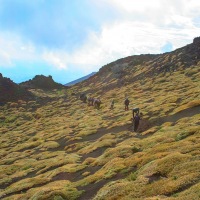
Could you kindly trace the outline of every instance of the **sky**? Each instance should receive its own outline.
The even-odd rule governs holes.
[[[97,72],[102,66],[121,58],[132,55],[149,54],[154,54],[172,51],[187,44],[192,43],[194,37],[200,36],[200,0],[92,0],[0,0],[0,73],[17,83],[31,79],[36,75],[42,74],[46,76],[51,75],[55,81],[64,84],[79,78],[93,72]]]

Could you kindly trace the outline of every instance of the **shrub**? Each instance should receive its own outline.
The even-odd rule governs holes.
[[[14,108],[18,107],[18,103],[11,103],[8,105],[12,108]]]
[[[128,177],[127,179],[130,181],[135,181],[137,178],[137,172],[132,172]]]
[[[40,119],[42,116],[42,114],[37,112],[38,113],[34,113],[33,115],[35,119]]]
[[[87,171],[82,174],[83,176],[87,176],[91,173],[89,172],[87,172]]]
[[[31,113],[25,113],[22,115],[23,119],[27,120],[31,120],[33,117]]]
[[[7,123],[11,123],[15,121],[15,120],[19,117],[15,115],[13,116],[8,116],[5,121]]]
[[[18,104],[22,105],[22,104],[26,105],[26,102],[22,100],[18,100]]]
[[[191,76],[199,72],[199,70],[200,69],[196,68],[191,69],[191,68],[185,72],[186,77],[187,76]]]
[[[194,133],[198,130],[194,128],[192,129],[191,129],[186,132],[187,131],[182,132],[177,135],[176,136],[175,140],[178,141],[184,139],[189,136],[194,134]]]

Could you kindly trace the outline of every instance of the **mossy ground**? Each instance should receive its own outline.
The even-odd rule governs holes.
[[[147,77],[143,79],[117,87],[114,77],[108,84],[99,81],[90,85],[79,84],[65,90],[55,90],[47,93],[41,90],[32,90],[38,98],[34,101],[20,101],[2,106],[0,112],[0,149],[0,198],[7,200],[35,199],[39,200],[50,199],[54,200],[69,199],[88,199],[92,198],[96,200],[133,199],[144,199],[148,200],[159,199],[200,199],[200,99],[200,78],[200,69],[198,65],[191,70],[177,71],[170,74],[162,74],[155,78]],[[137,133],[133,131],[131,119],[132,115],[131,110],[125,112],[123,103],[125,95],[129,97],[131,103],[129,108],[139,107],[144,116]],[[103,103],[99,110],[80,101],[78,97],[82,91],[90,92],[93,97],[100,96]],[[110,100],[115,99],[114,109],[110,110]],[[103,87],[109,87],[110,83],[110,88],[103,91]],[[138,75],[133,73],[128,78]]]

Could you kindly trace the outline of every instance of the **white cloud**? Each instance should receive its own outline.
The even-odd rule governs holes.
[[[163,46],[168,43],[171,43],[174,49],[181,47],[191,42],[194,37],[199,36],[200,28],[194,26],[194,18],[200,17],[199,11],[200,5],[200,1],[194,0],[127,0],[110,0],[109,5],[118,10],[120,14],[120,18],[114,19],[112,23],[103,22],[100,33],[90,30],[87,41],[78,49],[73,52],[68,52],[67,49],[53,49],[42,48],[21,39],[15,35],[4,33],[0,33],[0,46],[5,48],[0,48],[0,66],[3,65],[11,66],[16,60],[40,60],[44,61],[56,69],[74,70],[75,71],[80,70],[86,73],[93,71],[97,71],[100,67],[117,59],[127,56],[137,54],[156,53],[160,53]],[[108,1],[102,0],[106,5]]]
[[[51,51],[45,50],[45,51],[42,56],[42,59],[46,62],[51,66],[52,66],[57,69],[61,70],[65,69],[64,70],[68,69],[67,64],[68,66],[68,60],[67,58],[68,56],[65,52],[61,51]]]
[[[104,26],[100,34],[94,33],[90,33],[88,40],[84,46],[72,54],[68,54],[66,62],[68,62],[76,68],[81,69],[87,72],[96,71],[100,67],[106,64],[123,57],[131,55],[135,55],[151,53],[161,53],[161,50],[164,45],[169,42],[172,44],[174,49],[181,47],[191,42],[193,38],[199,34],[200,29],[193,27],[181,29],[175,27],[170,29],[162,28],[146,23],[140,23],[129,21],[121,21],[123,22],[116,23],[111,26]]]
[[[154,9],[159,7],[161,3],[161,1],[159,0],[150,0],[152,1],[146,0],[122,0],[124,1],[118,0],[110,0],[110,1],[112,5],[117,7],[119,9],[123,11],[123,10],[127,12],[131,12],[136,11],[142,12],[148,9]]]
[[[14,66],[16,60],[17,61],[23,60],[25,61],[30,60],[34,60],[38,57],[35,49],[34,45],[29,42],[25,42],[18,36],[9,32],[0,32],[0,47],[1,45],[0,54],[0,67],[10,67]]]
[[[9,40],[11,41],[0,40],[0,44],[5,48],[0,50],[0,64],[11,65],[17,60],[41,60],[47,63],[56,69],[63,70],[81,70],[86,74],[92,71],[97,71],[101,66],[126,56],[152,53],[160,53],[163,46],[168,42],[172,44],[174,49],[181,47],[191,42],[193,38],[199,34],[200,29],[193,27],[181,29],[176,27],[172,28],[163,28],[147,23],[141,23],[130,21],[123,21],[109,25],[103,27],[101,33],[91,32],[87,40],[83,46],[72,53],[67,52],[65,49],[55,50],[43,49],[39,48],[40,53],[37,52],[38,49],[32,45],[18,40]]]
[[[109,0],[110,5],[118,9],[121,15],[121,19],[113,20],[113,23],[103,24],[102,28],[100,33],[91,32],[85,45],[69,56],[70,58],[70,62],[76,66],[91,70],[95,70],[103,65],[125,56],[137,54],[154,53],[160,53],[163,46],[168,43],[171,43],[174,49],[181,47],[189,43],[191,43],[193,38],[199,36],[200,28],[194,26],[194,18],[200,17],[198,10],[200,7],[200,2],[195,0],[151,0],[153,1],[145,0],[123,0],[125,1],[117,0]],[[104,1],[102,2],[106,3],[108,2]]]
[[[151,23],[155,25],[164,26],[170,25],[176,23],[184,24],[186,22],[193,23],[191,20],[197,16],[200,16],[199,11],[200,5],[200,1],[194,0],[138,0],[123,0],[125,1],[117,0],[111,0],[109,1],[111,6],[116,8],[121,14],[121,16],[125,19],[140,22]]]

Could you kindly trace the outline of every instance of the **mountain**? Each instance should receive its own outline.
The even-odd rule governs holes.
[[[200,37],[194,39],[193,43],[168,53],[153,55],[146,54],[122,58],[104,66],[94,75],[88,79],[62,90],[35,90],[36,94],[41,97],[45,96],[46,101],[27,101],[20,104],[17,109],[12,107],[7,103],[0,108],[0,142],[1,146],[0,175],[0,199],[5,200],[39,199],[60,200],[109,200],[114,199],[121,200],[130,199],[153,200],[157,199],[176,200],[199,199],[200,195],[200,128],[200,95],[199,91],[200,79]],[[79,98],[81,92],[95,98],[100,98],[102,103],[99,109],[82,102]],[[139,108],[142,114],[138,130],[134,132],[132,113],[132,108]],[[130,98],[129,110],[125,111],[124,104],[125,97]],[[111,101],[114,100],[114,109],[110,108]]]
[[[89,84],[91,84],[90,90],[96,89],[96,83],[100,83],[101,90],[108,90],[114,87],[125,86],[139,80],[141,81],[147,78],[155,78],[159,76],[159,75],[163,75],[163,78],[167,74],[171,74],[177,71],[185,70],[194,66],[198,65],[200,58],[200,37],[198,37],[193,40],[193,43],[186,46],[178,49],[174,51],[166,53],[154,55],[147,54],[147,55],[135,55],[120,59],[104,66],[92,77],[88,80],[82,82],[79,86],[81,87],[85,87]]]
[[[0,72],[0,103],[3,104],[10,101],[25,100],[29,100],[33,98],[33,94],[21,87],[8,78],[4,77]]]
[[[33,79],[25,82],[20,83],[20,87],[21,86],[28,89],[42,89],[46,90],[59,89],[66,88],[61,84],[57,83],[53,80],[52,76],[49,76],[47,77],[43,75],[36,75]]]
[[[78,83],[83,81],[89,78],[95,74],[97,73],[95,72],[93,72],[85,76],[70,82],[64,85],[67,86],[71,86]]]

